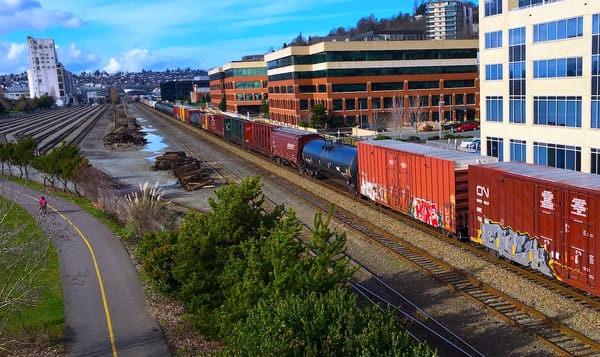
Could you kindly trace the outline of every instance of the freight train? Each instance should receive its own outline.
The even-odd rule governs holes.
[[[600,272],[595,260],[600,244],[597,240],[600,236],[600,176],[578,172],[516,162],[498,162],[495,158],[464,152],[393,140],[374,140],[360,141],[354,146],[338,144],[310,131],[282,127],[266,121],[252,120],[213,113],[189,106],[168,105],[141,100],[147,105],[244,147],[262,154],[282,163],[293,166],[310,175],[341,180],[355,193],[459,238],[466,238],[489,249],[499,256],[528,267],[600,297],[600,286],[595,279]]]

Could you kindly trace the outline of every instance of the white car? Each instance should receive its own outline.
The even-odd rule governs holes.
[[[465,140],[464,140],[460,143],[460,147],[462,148],[469,149],[477,149],[480,145],[480,138],[469,138]]]

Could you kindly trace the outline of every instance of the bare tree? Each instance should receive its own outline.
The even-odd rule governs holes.
[[[38,303],[39,283],[38,277],[45,271],[47,253],[51,246],[50,241],[45,234],[41,234],[37,229],[33,229],[22,220],[15,220],[13,215],[21,213],[16,212],[18,208],[14,202],[9,200],[17,194],[7,189],[4,184],[0,181],[0,194],[8,199],[0,199],[0,336],[6,336],[5,331],[9,319],[24,308],[34,306]],[[0,337],[0,351],[4,350],[15,342],[5,337]]]
[[[401,95],[399,96],[395,96],[392,98],[392,102],[391,119],[389,125],[395,138],[399,136],[402,137],[405,118],[407,111],[404,105],[404,99]]]

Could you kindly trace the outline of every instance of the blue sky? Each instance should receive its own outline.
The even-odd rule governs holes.
[[[392,18],[401,13],[413,13],[417,0],[252,0],[223,0],[209,1],[189,0],[161,1],[153,0],[0,0],[0,74],[25,72],[28,66],[26,37],[53,38],[57,47],[58,57],[67,69],[77,74],[83,71],[136,72],[143,69],[159,71],[178,68],[210,69],[240,59],[245,55],[266,53],[273,49],[277,50],[301,33],[306,38],[310,36],[325,36],[333,29],[354,27],[359,19],[373,15],[378,19]]]

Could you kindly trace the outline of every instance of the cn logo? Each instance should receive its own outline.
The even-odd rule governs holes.
[[[478,197],[482,197],[489,198],[489,188],[477,185],[476,188],[476,194]]]

